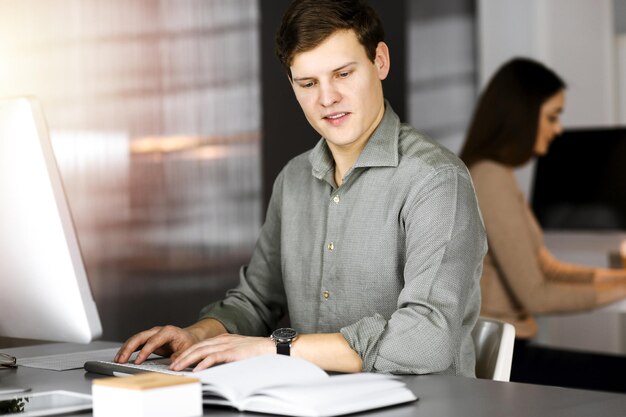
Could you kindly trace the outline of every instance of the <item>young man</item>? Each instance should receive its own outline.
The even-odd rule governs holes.
[[[185,329],[169,326],[153,328],[129,338],[115,359],[125,363],[133,351],[141,349],[136,362],[141,362],[152,352],[173,356],[172,369],[178,370],[197,362],[196,370],[261,354],[283,353],[305,358],[328,370],[345,372],[374,371],[402,373],[440,373],[474,376],[474,351],[470,334],[479,312],[480,297],[478,281],[486,248],[485,234],[467,169],[454,155],[402,123],[383,97],[382,82],[389,72],[390,58],[380,22],[374,10],[359,0],[295,0],[287,10],[277,35],[277,54],[285,68],[298,101],[309,123],[323,137],[314,149],[289,161],[276,180],[266,219],[249,266],[241,269],[239,287],[228,292],[225,299],[204,308],[199,322]],[[287,308],[293,329],[280,329],[268,337]]]

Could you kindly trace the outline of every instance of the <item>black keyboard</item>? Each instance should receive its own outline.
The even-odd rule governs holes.
[[[84,363],[84,368],[86,371],[104,375],[115,376],[127,376],[140,373],[151,372],[155,372],[174,375],[187,375],[192,370],[182,371],[173,371],[169,369],[170,360],[167,358],[160,358],[162,359],[148,360],[141,364],[128,363],[123,364],[107,361],[88,361]]]

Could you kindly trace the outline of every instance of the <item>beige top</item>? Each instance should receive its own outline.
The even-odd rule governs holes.
[[[544,245],[542,232],[521,191],[511,168],[495,162],[486,160],[475,163],[470,169],[486,229],[489,248],[485,257],[481,283],[482,300],[481,315],[507,321],[515,325],[517,338],[529,338],[536,335],[537,327],[533,314],[561,313],[587,310],[597,306],[596,292],[593,283],[594,269],[560,262],[551,255]]]

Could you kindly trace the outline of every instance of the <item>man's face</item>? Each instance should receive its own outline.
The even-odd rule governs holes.
[[[384,113],[384,101],[381,80],[385,79],[389,70],[389,55],[387,47],[383,42],[379,43],[374,63],[368,58],[364,47],[359,42],[353,30],[342,30],[334,33],[314,49],[297,54],[294,58],[291,67],[293,89],[307,119],[314,129],[326,139],[331,150],[361,150],[379,123]]]

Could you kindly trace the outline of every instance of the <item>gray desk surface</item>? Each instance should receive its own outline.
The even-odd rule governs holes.
[[[538,416],[555,417],[626,416],[626,395],[515,383],[472,379],[459,377],[428,375],[430,376],[407,376],[402,378],[420,399],[415,403],[359,414],[359,415],[392,417],[413,416],[443,417]],[[63,389],[86,393],[90,393],[92,379],[101,377],[78,370],[59,372],[23,367],[13,370],[0,370],[0,387],[13,386],[30,386],[35,391]],[[110,342],[97,342],[91,345],[69,345],[63,344],[32,346],[24,348],[1,349],[3,352],[26,355],[40,355],[65,352],[71,350],[101,349],[118,345]],[[233,416],[242,414],[226,409],[205,407],[204,416]],[[91,412],[71,415],[90,416]]]
[[[598,309],[565,314],[557,314],[537,316],[540,329],[539,334],[535,341],[540,344],[560,348],[625,355],[626,353],[626,299]],[[612,255],[618,252],[621,242],[626,240],[626,232],[622,231],[545,231],[545,244],[555,257],[561,261],[571,263],[596,267],[607,267],[611,266]]]

